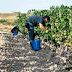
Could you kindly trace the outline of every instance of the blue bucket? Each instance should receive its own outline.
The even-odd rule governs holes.
[[[40,45],[41,41],[39,40],[35,40],[31,42],[33,49],[34,50],[40,50],[41,49]]]
[[[18,31],[14,31],[14,36],[17,36],[18,35]]]

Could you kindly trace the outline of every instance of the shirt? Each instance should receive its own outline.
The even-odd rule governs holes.
[[[38,26],[39,24],[39,23],[43,24],[44,27],[45,25],[45,24],[42,16],[36,15],[34,15],[30,17],[26,20],[31,23],[35,26]]]

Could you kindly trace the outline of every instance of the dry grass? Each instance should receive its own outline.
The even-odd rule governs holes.
[[[6,13],[0,13],[0,20],[6,20],[8,22],[6,23],[1,23],[0,24],[0,32],[10,32],[11,30],[15,25],[9,25],[7,23],[11,23],[15,22],[13,21],[19,18],[17,18],[18,14],[13,12],[8,12]]]
[[[14,20],[18,19],[17,16],[18,14],[17,13],[9,12],[7,13],[0,13],[0,20],[5,20],[9,22],[13,22]]]
[[[10,32],[11,30],[15,25],[12,25],[13,22],[17,19],[18,19],[17,15],[18,17],[18,13],[12,12],[6,12],[4,13],[0,13],[0,20],[4,20],[8,22],[0,22],[0,33],[3,32]],[[28,14],[26,15],[29,16],[33,15],[33,13],[32,13]]]

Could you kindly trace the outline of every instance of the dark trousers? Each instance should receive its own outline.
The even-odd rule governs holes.
[[[33,24],[29,22],[29,28],[30,28],[28,32],[29,32],[29,38],[30,42],[34,40],[34,25]]]
[[[29,35],[29,39],[31,43],[33,41],[35,37],[34,32],[34,26],[31,22],[27,22],[25,23],[27,28],[28,28]]]

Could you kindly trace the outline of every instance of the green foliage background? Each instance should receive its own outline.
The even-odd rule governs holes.
[[[18,25],[20,31],[23,33],[28,35],[27,31],[26,33],[25,23],[26,19],[30,16],[38,14],[37,15],[43,16],[47,15],[50,16],[50,22],[46,24],[47,28],[48,29],[49,29],[48,24],[51,24],[51,27],[52,31],[50,31],[47,33],[43,30],[38,27],[35,27],[35,31],[37,31],[38,32],[41,39],[44,39],[44,41],[49,41],[49,42],[54,44],[55,46],[63,44],[67,42],[69,43],[69,46],[72,46],[72,6],[68,7],[68,6],[61,5],[60,7],[58,6],[54,7],[56,6],[52,6],[51,5],[50,10],[37,10],[33,9],[28,11],[28,12],[23,14],[19,12],[18,11],[18,15],[19,19],[14,22],[14,23]]]

